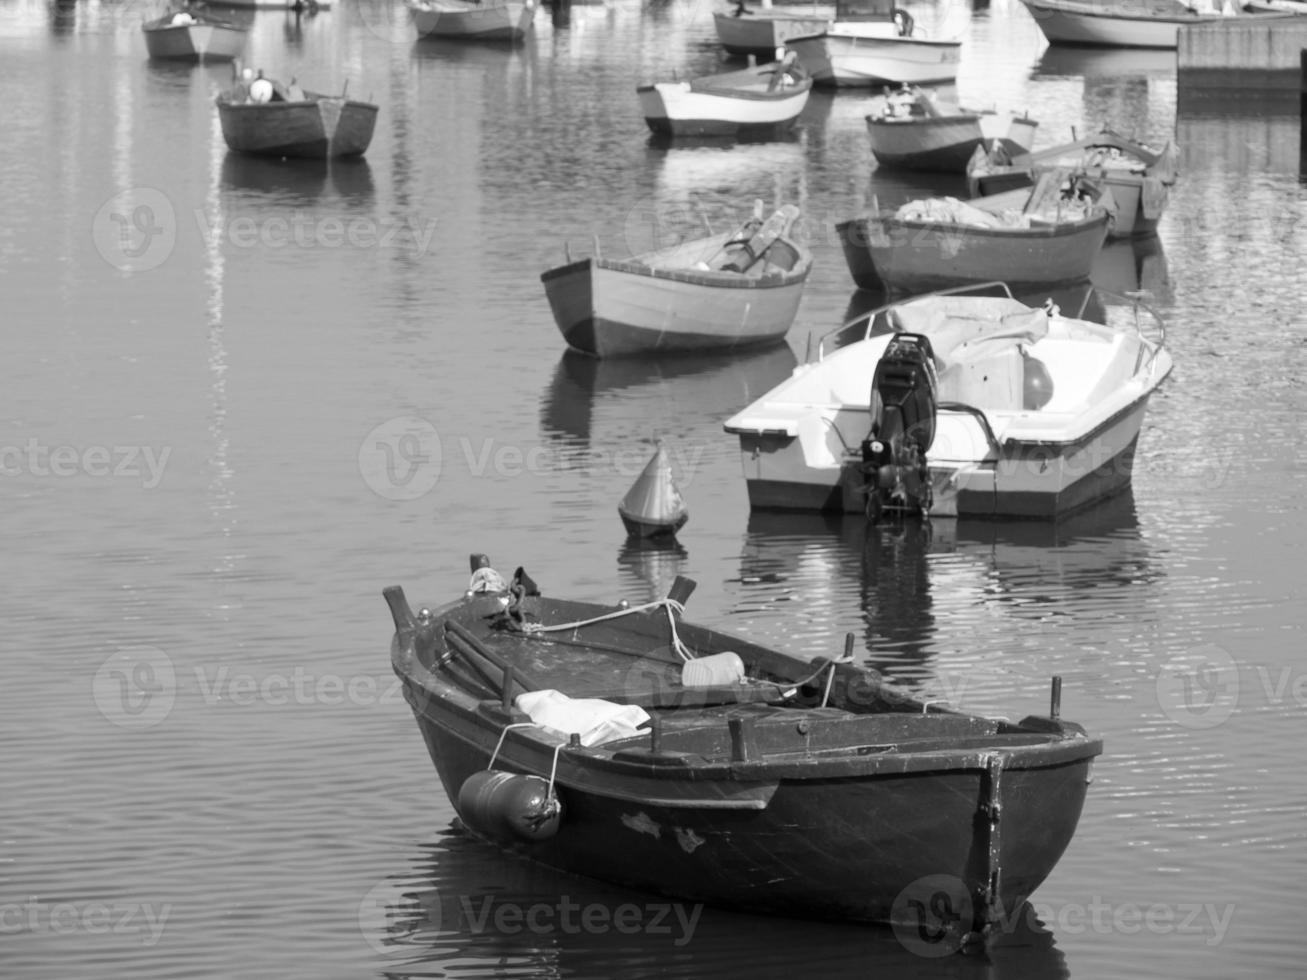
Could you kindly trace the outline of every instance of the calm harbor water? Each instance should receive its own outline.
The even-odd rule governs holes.
[[[633,97],[638,81],[703,73],[721,62],[707,0],[576,6],[564,22],[538,11],[534,36],[518,48],[416,42],[397,2],[344,0],[314,17],[252,13],[247,63],[309,87],[373,98],[382,112],[365,161],[322,167],[228,157],[211,100],[231,69],[148,63],[139,24],[158,9],[134,3],[0,1],[0,81],[8,122],[0,150],[1,521],[7,577],[0,599],[4,790],[0,792],[0,973],[6,977],[509,977],[722,976],[1287,977],[1301,974],[1307,809],[1303,447],[1307,217],[1296,116],[1179,111],[1172,54],[1050,50],[1020,3],[907,5],[923,28],[966,38],[957,90],[966,102],[1030,109],[1042,147],[1101,123],[1179,147],[1182,174],[1156,242],[1108,248],[1094,278],[1107,289],[1148,289],[1167,322],[1176,372],[1148,409],[1132,493],[1057,526],[935,521],[928,529],[749,513],[735,447],[720,424],[802,361],[809,343],[875,301],[855,291],[831,227],[867,205],[962,189],[947,180],[875,173],[863,122],[866,94],[816,92],[791,140],[733,146],[652,144]],[[437,603],[463,590],[471,551],[529,570],[547,592],[598,600],[660,596],[677,573],[697,579],[693,618],[815,657],[857,634],[860,654],[907,688],[981,712],[1017,717],[1044,709],[1051,675],[1064,677],[1063,712],[1106,738],[1077,838],[1004,943],[985,957],[921,958],[886,930],[752,917],[679,906],[530,868],[461,835],[390,672],[383,586],[400,582],[415,602]],[[686,222],[728,223],[756,197],[798,201],[818,258],[788,345],[748,356],[620,364],[565,355],[538,278],[570,250],[627,254]],[[614,508],[659,437],[671,448],[692,515],[676,549],[649,551],[627,546]]]

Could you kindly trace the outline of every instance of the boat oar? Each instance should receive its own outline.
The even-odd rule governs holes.
[[[445,620],[446,639],[461,654],[492,684],[499,687],[505,671],[511,670],[515,681],[524,691],[544,689],[543,685],[485,645],[463,625],[453,620]],[[478,669],[478,659],[482,663]]]

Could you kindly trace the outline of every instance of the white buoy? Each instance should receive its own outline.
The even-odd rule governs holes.
[[[619,514],[630,536],[644,538],[674,535],[688,520],[688,511],[680,492],[674,482],[670,461],[664,447],[660,443],[654,455],[618,506]]]

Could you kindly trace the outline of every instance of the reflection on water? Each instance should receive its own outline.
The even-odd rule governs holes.
[[[258,196],[267,196],[283,203],[308,203],[320,197],[329,188],[341,198],[358,203],[370,202],[375,192],[371,168],[365,158],[342,160],[290,159],[239,153],[228,151],[222,163],[221,180],[225,188],[252,192]]]
[[[634,603],[652,601],[666,596],[677,576],[682,573],[689,552],[674,538],[646,538],[628,537],[617,556],[619,593]]]
[[[712,976],[747,976],[756,980],[787,980],[810,973],[818,961],[822,978],[894,977],[909,980],[1056,980],[1070,975],[1066,959],[1053,934],[1028,905],[1014,911],[985,952],[932,959],[907,950],[891,928],[745,915],[611,887],[597,881],[554,872],[503,854],[454,827],[414,850],[410,869],[383,882],[370,895],[360,915],[364,935],[383,958],[387,978],[443,976],[463,963],[494,963],[494,977],[534,980],[543,977],[600,978],[700,978]]]
[[[1091,79],[1120,79],[1132,77],[1173,77],[1176,69],[1176,56],[1173,50],[1088,47],[1054,44],[1046,47],[1033,67],[1032,78],[1075,76]]]
[[[798,363],[790,347],[783,343],[747,354],[727,353],[710,355],[597,359],[569,350],[561,356],[541,401],[540,420],[544,436],[588,447],[593,438],[596,414],[609,405],[608,421],[630,419],[633,423],[646,424],[650,418],[662,418],[670,428],[677,428],[682,420],[723,420],[781,382]]]
[[[1030,617],[1091,617],[1128,590],[1137,608],[1160,574],[1140,536],[1132,492],[1127,491],[1060,522],[1013,522],[942,519],[875,526],[856,515],[751,513],[740,563],[740,590],[734,614],[750,616],[782,602],[794,604],[794,614],[820,643],[834,645],[844,631],[857,631],[862,637],[861,655],[897,682],[930,691],[942,680],[931,664],[947,651],[951,670],[974,655],[964,640],[970,623],[997,615],[1011,620],[1011,629]]]

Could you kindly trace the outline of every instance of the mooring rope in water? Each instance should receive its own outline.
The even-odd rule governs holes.
[[[535,623],[523,624],[523,631],[529,633],[540,633],[568,631],[633,614],[642,613],[662,608],[667,612],[672,641],[672,649],[686,662],[696,659],[695,655],[678,636],[674,612],[684,615],[684,605],[669,597],[647,603],[618,610],[588,619],[547,626]]]

